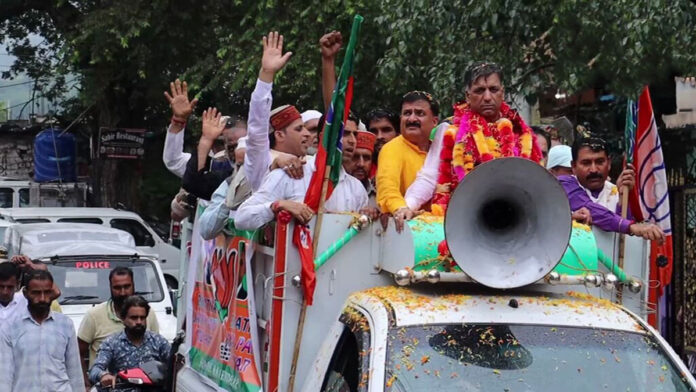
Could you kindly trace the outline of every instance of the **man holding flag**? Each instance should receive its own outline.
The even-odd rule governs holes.
[[[302,166],[304,173],[301,179],[292,179],[283,170],[277,169],[268,174],[258,190],[240,206],[235,217],[235,226],[242,230],[254,230],[273,220],[274,216],[281,211],[287,211],[301,224],[307,224],[318,210],[321,202],[323,179],[327,179],[323,208],[330,211],[358,211],[368,205],[368,198],[365,190],[360,181],[347,174],[342,166],[341,145],[342,129],[345,118],[344,114],[348,112],[344,107],[349,107],[349,101],[345,96],[348,79],[343,70],[336,89],[343,88],[344,100],[340,105],[332,106],[327,115],[316,160],[308,162]],[[260,74],[272,80],[275,73],[279,71],[289,59],[289,53],[282,54],[282,37],[272,32],[268,39],[264,36],[264,63],[283,64],[271,69],[262,69]],[[340,115],[334,118],[334,107]],[[274,45],[277,50],[266,50]],[[348,105],[342,104],[348,101]]]

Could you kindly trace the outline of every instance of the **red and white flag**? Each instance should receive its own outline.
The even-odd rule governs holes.
[[[646,85],[638,101],[638,117],[633,154],[633,163],[636,169],[636,183],[630,195],[630,202],[631,212],[637,221],[648,220],[658,225],[664,232],[667,240],[661,245],[651,241],[651,257],[650,280],[659,280],[660,284],[658,292],[653,294],[662,295],[664,287],[671,282],[673,261],[672,246],[672,235],[667,177],[660,140],[653,111],[648,87]],[[651,302],[656,301],[656,296],[652,295]]]

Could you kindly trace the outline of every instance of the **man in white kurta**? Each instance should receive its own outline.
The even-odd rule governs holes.
[[[297,205],[303,202],[315,169],[314,161],[303,165],[304,175],[301,179],[292,179],[282,170],[278,169],[271,172],[265,179],[258,191],[253,193],[238,209],[235,218],[235,227],[244,230],[254,230],[273,220],[278,209],[284,209],[276,202],[292,202]],[[342,168],[339,180],[331,195],[323,207],[330,212],[357,212],[368,206],[368,197],[364,187],[359,180],[349,175]],[[298,219],[293,210],[287,209]],[[302,220],[307,221],[306,215]]]

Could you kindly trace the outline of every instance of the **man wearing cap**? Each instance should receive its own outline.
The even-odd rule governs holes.
[[[564,175],[573,175],[572,166],[572,156],[571,147],[564,145],[558,145],[551,148],[548,152],[546,167],[550,173],[557,177]]]
[[[372,159],[376,140],[376,136],[372,133],[364,131],[358,131],[356,135],[357,143],[353,155],[349,173],[361,182],[365,188],[368,195],[371,207],[376,207],[376,189],[374,185],[374,179],[371,175],[372,171]]]
[[[311,219],[314,213],[303,201],[313,173],[316,170],[313,159],[308,159],[306,164],[292,162],[288,165],[275,165],[287,170],[274,170],[263,180],[263,184],[238,209],[235,216],[235,227],[244,230],[254,230],[273,220],[275,214],[282,210],[287,211],[301,223],[306,223]],[[268,115],[271,103],[270,89],[275,73],[285,65],[291,56],[290,52],[282,54],[283,36],[271,31],[268,36],[263,38],[264,53],[259,79],[250,104],[249,126],[250,130],[246,162],[250,160],[251,138],[256,132],[252,130],[252,117],[255,128],[264,114]],[[329,211],[358,211],[367,206],[367,195],[361,183],[342,169],[339,180],[330,198],[326,201],[325,208]],[[311,135],[304,126],[300,115],[295,108],[290,106],[274,110],[270,115],[276,141],[280,138],[294,139],[292,132],[299,130],[307,136],[302,139],[305,153]],[[303,171],[301,178],[296,179],[286,175],[291,165]],[[265,162],[271,163],[270,156]],[[252,110],[258,111],[252,116]]]
[[[316,110],[308,110],[301,113],[302,120],[305,126],[312,136],[311,143],[307,153],[309,155],[315,155],[318,149],[319,137],[319,129],[320,121],[322,113]]]
[[[235,177],[223,182],[214,192],[211,203],[200,217],[200,234],[205,239],[214,238],[226,224],[228,218],[236,218],[235,211],[253,192],[257,191],[270,171],[275,168],[281,168],[291,178],[300,179],[304,174],[305,156],[311,141],[311,135],[305,126],[299,111],[293,105],[283,105],[272,110],[272,84],[276,73],[285,66],[290,57],[291,53],[282,54],[283,37],[276,32],[271,32],[263,41],[263,50],[262,65],[255,88],[251,96],[248,121],[248,133],[246,141],[246,152],[243,165]]]
[[[658,226],[652,223],[639,223],[627,218],[623,218],[617,213],[620,209],[620,192],[616,186],[607,180],[610,169],[610,162],[604,141],[598,138],[582,138],[575,141],[571,150],[573,175],[562,175],[557,178],[567,193],[570,204],[571,210],[575,211],[583,207],[587,208],[590,212],[593,224],[605,231],[616,232],[633,235],[660,242],[664,242],[664,234]],[[633,168],[630,166],[621,173],[617,182],[621,186],[629,189],[633,186],[634,180]]]

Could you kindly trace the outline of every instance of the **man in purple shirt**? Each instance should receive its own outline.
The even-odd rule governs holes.
[[[660,242],[664,242],[664,233],[657,225],[650,223],[637,223],[630,219],[623,218],[617,213],[620,209],[620,192],[618,187],[607,180],[610,169],[610,162],[604,140],[597,138],[580,138],[571,146],[573,176],[567,175],[559,176],[558,179],[568,196],[572,212],[584,207],[590,211],[592,223],[603,230],[639,236],[645,239]],[[618,179],[618,184],[622,187],[632,188],[635,182],[635,172],[630,164],[621,174]]]

